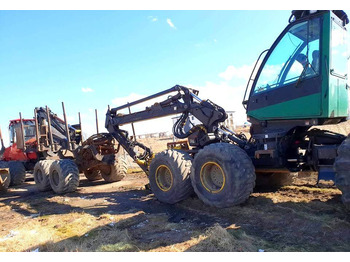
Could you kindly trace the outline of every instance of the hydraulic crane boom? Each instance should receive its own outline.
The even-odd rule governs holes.
[[[208,101],[201,100],[197,95],[198,91],[184,87],[184,86],[177,85],[169,89],[150,96],[139,100],[110,110],[110,115],[114,116],[112,121],[114,125],[120,125],[162,117],[176,114],[189,112],[193,115],[208,127],[212,129],[218,121],[223,122],[227,117],[224,109]],[[117,111],[127,108],[158,97],[164,95],[171,93],[176,91],[179,92],[175,95],[171,96],[163,102],[157,103],[147,108],[143,111],[125,115],[117,115]],[[193,99],[198,100],[197,104]],[[182,98],[183,102],[180,101]]]
[[[206,145],[210,143],[221,141],[228,138],[243,147],[246,142],[230,130],[225,130],[219,125],[227,119],[227,115],[224,109],[209,100],[202,100],[197,96],[199,91],[177,85],[171,88],[139,100],[114,108],[107,110],[105,127],[128,153],[140,166],[148,174],[148,166],[153,156],[150,148],[140,143],[129,138],[127,131],[120,129],[121,125],[163,117],[178,114],[182,114],[173,127],[173,133],[178,138],[185,138],[189,137],[189,141],[194,151],[198,150]],[[142,111],[126,114],[119,114],[118,111],[173,92],[178,92],[174,95],[170,96],[165,100],[159,103],[156,103]],[[190,130],[185,131],[184,127],[189,118],[190,114],[197,118],[202,124],[193,126]],[[143,154],[137,155],[133,150],[137,146],[144,150]]]

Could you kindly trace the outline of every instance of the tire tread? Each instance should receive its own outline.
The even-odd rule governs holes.
[[[247,200],[255,187],[255,169],[251,160],[244,150],[235,145],[224,143],[215,143],[207,146],[198,152],[194,159],[191,175],[192,184],[195,192],[198,196],[205,204],[219,208],[223,208],[241,204]],[[194,170],[197,162],[202,158],[208,156],[220,156],[220,160],[231,170],[230,174],[233,182],[229,184],[229,191],[222,197],[215,200],[209,199],[201,193],[198,187],[201,185],[200,179],[196,174],[196,170]]]
[[[335,175],[335,184],[339,189],[342,193],[342,201],[344,205],[345,205],[347,209],[350,209],[350,134],[342,143],[338,148],[337,153],[338,151],[338,155],[335,161],[334,165]]]

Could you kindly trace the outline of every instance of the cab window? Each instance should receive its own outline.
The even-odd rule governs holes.
[[[12,144],[16,142],[16,133],[15,129],[13,125],[9,126],[10,142]]]
[[[320,55],[319,51],[320,41],[320,18],[315,18],[315,19],[297,24],[291,27],[280,40],[268,58],[260,74],[255,86],[254,93],[257,93],[284,86],[297,81],[301,77],[312,77],[319,74],[319,59]]]
[[[348,55],[347,38],[348,36],[347,31],[342,28],[342,27],[332,20],[332,24],[331,47],[331,74],[341,77],[345,78],[347,75],[347,65]]]

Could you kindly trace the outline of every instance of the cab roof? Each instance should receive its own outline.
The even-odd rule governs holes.
[[[20,123],[20,119],[13,119],[15,120],[10,120],[9,127],[12,125],[19,123]],[[23,122],[29,122],[34,123],[35,120],[33,119],[22,119]]]

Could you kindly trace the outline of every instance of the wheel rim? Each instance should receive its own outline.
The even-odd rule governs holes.
[[[168,167],[164,165],[160,165],[157,169],[156,171],[155,178],[157,186],[163,191],[166,192],[170,190],[172,186],[173,182],[173,178],[172,173]]]
[[[223,189],[225,185],[225,175],[223,170],[220,165],[215,162],[206,162],[202,167],[200,172],[200,176],[201,182],[204,188],[211,193],[218,193],[223,190]]]
[[[57,171],[55,169],[52,173],[52,180],[54,185],[57,186],[58,186],[59,182],[59,175]]]

